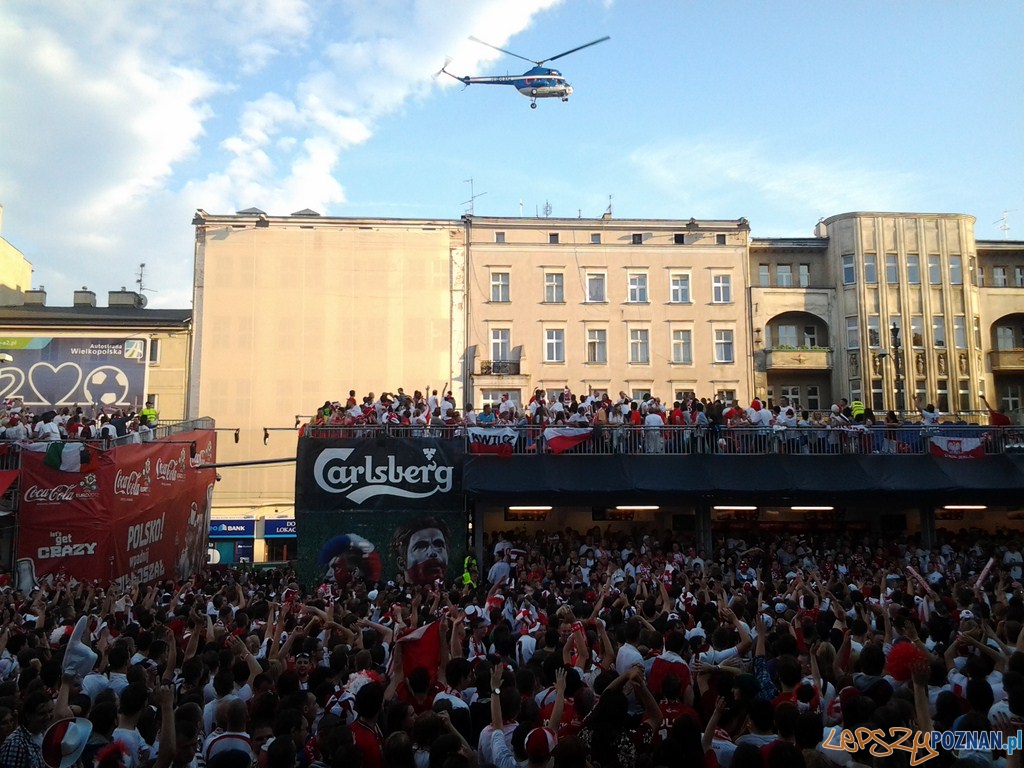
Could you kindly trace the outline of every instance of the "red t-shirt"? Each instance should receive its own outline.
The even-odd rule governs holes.
[[[362,756],[362,768],[384,768],[382,752],[383,742],[383,736],[379,728],[375,725],[368,725],[357,719],[350,727],[356,745]]]
[[[669,674],[674,674],[679,679],[681,687],[681,694],[685,692],[691,683],[691,678],[689,669],[685,662],[672,660],[659,656],[654,662],[651,668],[647,683],[649,690],[657,697],[661,696],[661,687],[664,680]]]

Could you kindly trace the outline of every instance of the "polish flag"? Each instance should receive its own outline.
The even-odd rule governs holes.
[[[557,427],[545,429],[543,433],[545,441],[552,453],[562,453],[589,440],[593,432],[592,428]]]
[[[429,624],[407,633],[398,638],[395,644],[402,647],[402,667],[407,678],[416,667],[423,667],[431,672],[431,678],[435,676],[439,661],[441,648],[440,621],[434,621]]]
[[[984,457],[984,450],[980,438],[954,437],[943,437],[935,436],[931,437],[930,448],[931,455],[943,458],[956,459],[975,459]]]

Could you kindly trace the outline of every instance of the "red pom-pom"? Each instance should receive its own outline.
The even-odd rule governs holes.
[[[924,656],[914,644],[909,642],[900,642],[894,645],[887,658],[887,671],[896,681],[905,682],[910,681],[912,668],[919,660],[923,660]]]

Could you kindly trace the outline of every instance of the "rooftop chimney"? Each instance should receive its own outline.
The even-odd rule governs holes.
[[[31,290],[26,290],[24,293],[24,306],[46,306],[46,292],[44,286],[41,286],[37,289]]]
[[[136,308],[144,305],[142,298],[137,292],[127,290],[124,286],[118,291],[108,291],[108,307],[125,307]]]
[[[74,299],[73,304],[75,308],[90,307],[96,307],[96,297],[95,292],[91,291],[84,285],[82,289],[74,292]]]

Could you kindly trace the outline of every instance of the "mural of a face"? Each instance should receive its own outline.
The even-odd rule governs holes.
[[[407,543],[404,566],[407,582],[416,585],[423,585],[446,579],[448,562],[448,544],[442,531],[434,527],[426,527],[412,532]]]

